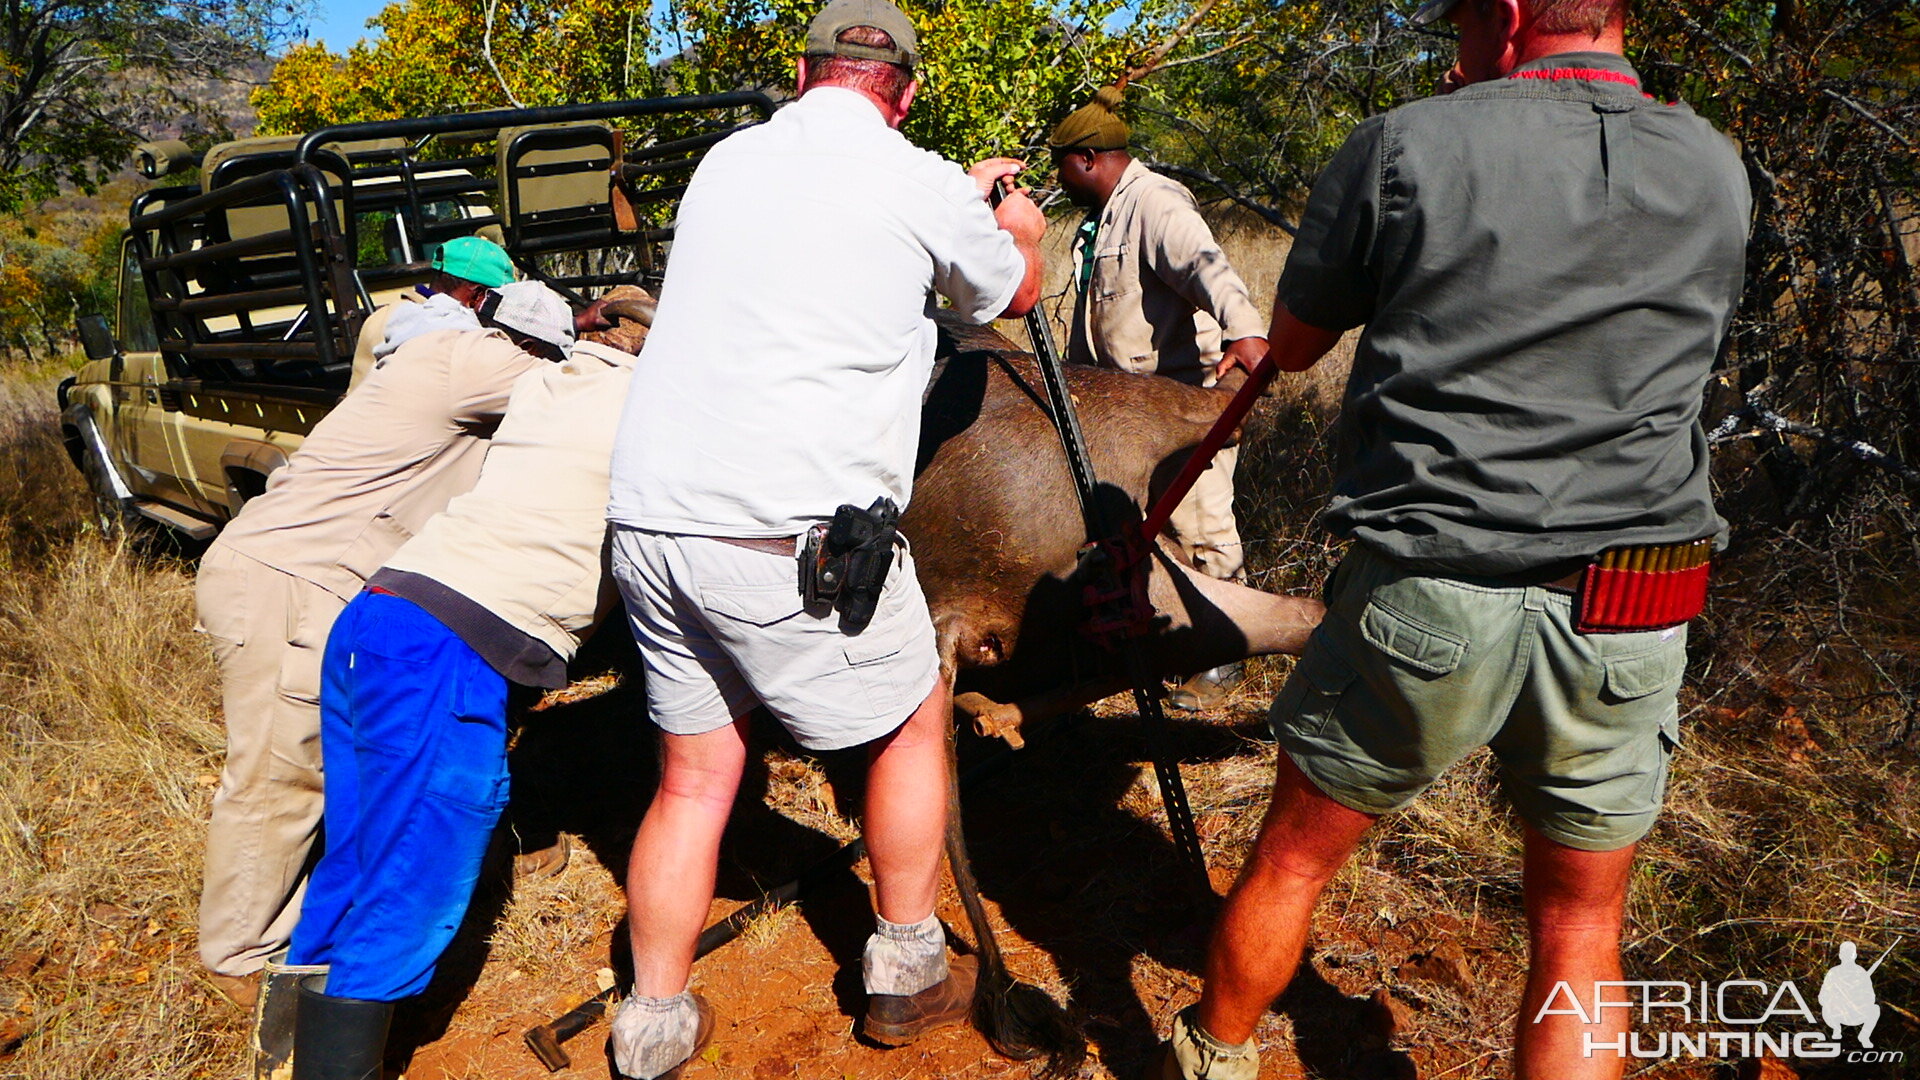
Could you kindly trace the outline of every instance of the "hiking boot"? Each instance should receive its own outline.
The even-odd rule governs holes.
[[[270,958],[257,976],[256,1001],[249,1047],[253,1055],[253,1080],[289,1080],[294,1046],[299,980],[305,976],[325,973],[327,967],[315,965],[292,965],[285,963],[287,952],[283,949]]]
[[[1258,1080],[1259,1056],[1254,1040],[1238,1046],[1221,1043],[1203,1031],[1197,1023],[1197,1006],[1190,1006],[1176,1015],[1171,1037],[1151,1054],[1141,1075],[1144,1080]]]
[[[325,993],[327,975],[303,975],[299,979],[292,1080],[382,1080],[386,1044],[394,1006],[392,1002],[333,997]]]
[[[567,868],[570,860],[570,843],[566,835],[559,835],[553,844],[538,850],[519,853],[513,858],[513,876],[516,881],[533,881],[549,879],[557,876]]]
[[[695,993],[692,997],[698,1013],[698,1024],[693,1048],[686,1060],[660,1076],[656,1080],[679,1080],[688,1064],[697,1059],[710,1043],[713,1037],[716,1025],[716,1015],[714,1010],[704,997]]]
[[[258,971],[249,975],[233,976],[209,972],[206,977],[210,985],[224,998],[245,1011],[254,1012],[259,995],[262,976]]]
[[[1166,700],[1170,707],[1184,711],[1196,712],[1215,707],[1222,703],[1233,689],[1245,680],[1244,662],[1235,662],[1198,673],[1170,692]]]
[[[1161,1042],[1151,1051],[1142,1070],[1139,1075],[1142,1080],[1185,1080],[1171,1043]]]
[[[947,979],[913,995],[874,994],[869,996],[862,1032],[878,1043],[892,1047],[902,1046],[933,1030],[967,1021],[971,1015],[978,968],[977,957],[967,956],[952,960]]]

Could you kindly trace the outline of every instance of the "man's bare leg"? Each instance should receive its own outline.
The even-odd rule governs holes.
[[[1275,789],[1253,851],[1226,900],[1209,947],[1198,1020],[1205,1032],[1220,1042],[1237,1045],[1249,1042],[1260,1019],[1291,981],[1303,952],[1317,898],[1377,817],[1348,808],[1321,793],[1284,752],[1279,755]]]
[[[1631,846],[1612,852],[1585,852],[1552,841],[1530,828],[1526,829],[1523,884],[1530,945],[1530,968],[1517,1025],[1515,1073],[1518,1080],[1615,1080],[1623,1075],[1625,1056],[1604,1050],[1585,1056],[1583,1034],[1597,1042],[1616,1043],[1629,1026],[1629,1009],[1601,1009],[1597,1024],[1583,1024],[1578,1015],[1552,1015],[1533,1022],[1558,983],[1564,982],[1591,1016],[1595,1008],[1595,983],[1622,979],[1619,949],[1627,887],[1635,848]],[[1565,991],[1553,998],[1555,1009],[1572,1009]]]
[[[864,835],[875,884],[876,910],[883,919],[900,924],[921,923],[933,913],[938,886],[947,811],[947,729],[951,722],[950,691],[944,680],[937,680],[933,690],[901,727],[870,745]]]
[[[721,838],[741,781],[747,750],[747,721],[742,718],[714,731],[692,736],[663,734],[660,785],[635,837],[628,865],[629,928],[634,960],[634,993],[651,998],[667,998],[679,994],[688,985],[697,939],[711,907]]]

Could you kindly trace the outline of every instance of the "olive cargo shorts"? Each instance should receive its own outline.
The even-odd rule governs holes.
[[[1582,850],[1609,851],[1634,843],[1650,829],[1662,804],[1670,757],[1678,739],[1677,693],[1685,663],[1686,628],[1588,636],[1572,630],[1572,595],[1561,589],[1419,575],[1355,543],[1326,590],[1328,611],[1270,712],[1277,740],[1303,772],[1329,797],[1361,813],[1382,814],[1407,805],[1454,763],[1485,744],[1497,757],[1501,782],[1523,820],[1552,840]]]

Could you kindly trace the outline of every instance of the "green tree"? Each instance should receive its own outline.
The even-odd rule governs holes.
[[[201,110],[178,89],[185,80],[229,77],[239,57],[263,54],[286,38],[306,8],[306,0],[0,0],[0,213],[14,212],[54,194],[63,183],[90,191],[123,166],[135,141],[155,124],[172,124]]]
[[[589,101],[672,92],[704,93],[747,88],[790,91],[792,64],[818,0],[680,0],[649,22],[643,5],[603,0],[402,0],[383,9],[372,22],[382,35],[338,55],[320,46],[299,46],[286,55],[254,99],[264,131],[305,131],[324,124],[417,115],[461,107]],[[1030,147],[1050,120],[1091,87],[1111,78],[1123,68],[1131,42],[1100,29],[1121,6],[1120,0],[991,0],[962,4],[910,0],[904,5],[921,31],[923,87],[906,129],[915,142],[961,160]],[[646,58],[663,52],[672,54],[656,64]]]
[[[400,0],[381,10],[370,23],[381,35],[358,43],[341,56],[318,44],[291,48],[253,99],[263,133],[296,133],[331,124],[395,118],[474,108],[547,105],[646,96],[660,92],[658,74],[645,60],[652,50],[653,30],[642,5],[604,0]]]
[[[70,346],[76,315],[111,310],[123,212],[116,212],[105,198],[66,197],[50,201],[32,211],[0,218],[0,350],[32,359],[60,353]],[[132,184],[123,182],[110,187],[121,207],[132,193]]]

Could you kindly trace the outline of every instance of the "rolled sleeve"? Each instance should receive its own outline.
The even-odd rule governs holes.
[[[1025,277],[1027,262],[1009,233],[1000,228],[992,212],[964,171],[954,168],[955,183],[950,183],[944,193],[949,212],[944,236],[930,238],[928,248],[934,260],[934,287],[964,319],[975,324],[989,323],[1007,308]]]
[[[1277,290],[1278,298],[1297,319],[1322,329],[1345,331],[1371,319],[1378,290],[1371,257],[1380,213],[1381,139],[1384,117],[1375,117],[1358,126],[1316,181]]]
[[[1150,192],[1151,205],[1142,209],[1160,223],[1158,242],[1148,253],[1150,269],[1170,288],[1196,308],[1210,314],[1221,327],[1226,340],[1263,336],[1267,329],[1243,280],[1234,270],[1198,210],[1192,196],[1185,189],[1169,185]]]

